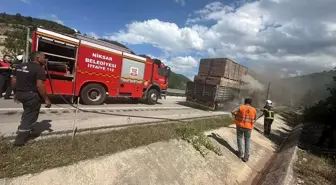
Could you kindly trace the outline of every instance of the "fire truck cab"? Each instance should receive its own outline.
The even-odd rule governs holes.
[[[83,104],[90,105],[98,105],[104,103],[107,97],[124,97],[136,99],[145,99],[150,104],[156,104],[159,98],[166,96],[168,85],[168,79],[170,72],[170,68],[166,66],[158,59],[152,59],[146,56],[140,56],[132,54],[130,50],[113,44],[96,39],[80,35],[71,35],[63,34],[42,28],[37,28],[32,35],[32,51],[39,51],[43,52],[48,60],[45,67],[48,79],[45,83],[48,94],[55,95],[60,95],[76,97],[80,97]]]

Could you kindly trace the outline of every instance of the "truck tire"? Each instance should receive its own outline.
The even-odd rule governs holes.
[[[148,92],[147,96],[147,100],[148,104],[153,105],[157,103],[159,97],[159,93],[158,91],[154,89],[150,89]]]
[[[83,103],[83,104],[88,105],[100,105],[105,102],[106,96],[106,91],[104,87],[102,85],[93,83],[91,84],[89,84],[85,85],[81,91],[80,96]]]

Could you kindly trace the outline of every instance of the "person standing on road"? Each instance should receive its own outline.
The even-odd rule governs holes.
[[[234,117],[234,122],[236,126],[237,134],[238,153],[238,157],[242,159],[245,163],[249,160],[250,152],[250,143],[251,133],[253,129],[255,120],[256,120],[256,109],[250,105],[252,104],[252,98],[246,98],[244,103],[245,104],[238,107],[231,112],[231,113]],[[243,153],[242,140],[244,136],[245,144],[245,151],[243,155]]]
[[[38,118],[41,106],[40,97],[43,98],[47,108],[51,107],[51,103],[47,95],[44,83],[46,77],[45,70],[40,66],[45,64],[45,56],[43,52],[36,51],[31,54],[31,61],[27,63],[23,63],[18,65],[13,73],[12,82],[12,86],[15,91],[15,101],[21,102],[23,106],[24,111],[21,118],[21,122],[18,128],[17,135],[13,146],[22,146],[27,142],[32,130],[33,124],[35,124]]]
[[[11,57],[8,55],[4,55],[3,59],[0,62],[0,98],[2,98],[2,93],[5,92],[4,100],[5,99],[10,99],[10,97],[12,90],[10,83],[11,69]]]

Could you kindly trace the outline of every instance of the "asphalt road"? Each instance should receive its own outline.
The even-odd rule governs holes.
[[[176,120],[193,118],[198,117],[214,116],[226,114],[228,112],[214,112],[199,110],[183,105],[184,99],[176,97],[167,97],[167,99],[160,100],[158,105],[148,105],[141,103],[133,103],[128,101],[112,100],[103,105],[97,106],[90,106],[80,105],[77,114],[75,112],[76,110],[69,105],[60,103],[54,100],[52,109],[42,108],[38,121],[35,128],[42,133],[57,133],[72,130],[75,122],[78,129],[95,129],[105,127],[112,127],[125,126],[150,122],[155,122]],[[21,105],[13,102],[13,100],[2,100],[0,102],[0,134],[7,136],[11,136],[15,135],[16,129],[20,122],[22,109]]]
[[[97,106],[83,105],[79,105],[80,108],[89,109],[101,109],[115,107],[165,107],[169,106],[180,107],[179,102],[184,102],[186,98],[178,97],[167,97],[166,99],[162,99],[158,101],[158,104],[154,105],[148,105],[142,102],[136,103],[126,99],[115,99],[111,98],[106,101],[107,102],[102,105]],[[0,111],[15,110],[21,110],[23,105],[15,103],[13,100],[8,100],[0,99]],[[52,97],[51,100],[53,105],[52,106],[53,109],[64,109],[71,108],[71,106],[65,103],[63,99],[56,97]]]

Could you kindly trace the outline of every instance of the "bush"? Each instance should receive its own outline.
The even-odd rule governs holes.
[[[304,113],[304,121],[309,121],[316,122],[324,124],[331,124],[335,122],[336,120],[336,71],[336,67],[334,71],[334,76],[333,78],[334,82],[331,87],[328,88],[329,93],[330,91],[330,96],[325,99],[320,101],[316,104],[312,106],[308,107],[305,108]]]

